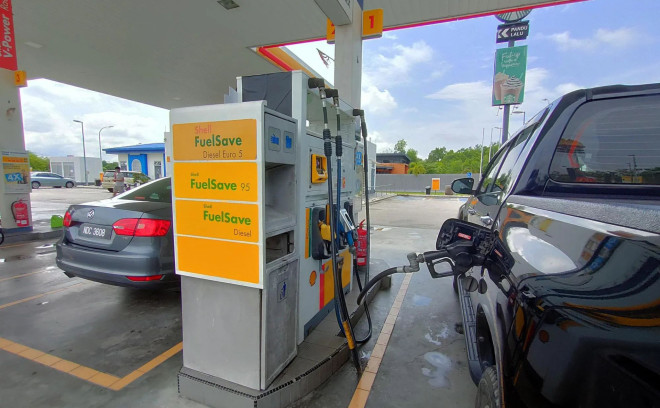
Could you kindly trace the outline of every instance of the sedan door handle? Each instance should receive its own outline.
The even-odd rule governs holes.
[[[489,216],[488,215],[480,217],[481,222],[485,225],[488,226],[492,225],[493,221],[493,219]]]
[[[473,209],[475,208],[469,207],[467,209],[468,214],[472,215],[476,215],[477,214],[476,210]]]

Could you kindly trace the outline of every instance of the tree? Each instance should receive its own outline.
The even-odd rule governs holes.
[[[435,162],[440,161],[444,158],[447,153],[447,151],[445,147],[441,147],[443,148],[436,148],[431,151],[428,156],[427,161],[430,162]]]
[[[114,170],[116,166],[117,168],[118,166],[118,162],[106,162],[104,159],[102,162],[103,170],[105,171]]]
[[[419,175],[420,174],[426,174],[426,170],[424,165],[422,161],[420,160],[421,161],[412,162],[409,169],[409,174]]]
[[[402,140],[397,141],[394,147],[394,152],[398,153],[402,153],[405,154],[406,152],[407,143],[404,139],[400,139]]]
[[[32,171],[50,171],[50,162],[47,157],[39,156],[32,152],[28,151],[29,157],[29,161]]]
[[[415,162],[422,161],[418,156],[418,152],[414,149],[410,148],[405,152],[406,156],[410,159],[411,162]]]

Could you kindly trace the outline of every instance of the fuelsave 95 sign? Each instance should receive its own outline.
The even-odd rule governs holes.
[[[0,44],[0,68],[6,69],[14,71],[17,70],[17,62],[15,40],[12,7],[11,0],[0,0],[0,17],[2,25],[2,32]]]

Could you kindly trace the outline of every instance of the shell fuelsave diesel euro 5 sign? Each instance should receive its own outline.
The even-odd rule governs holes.
[[[174,124],[172,128],[174,171],[174,204],[177,265],[177,273],[203,278],[259,287],[261,286],[259,245],[260,239],[259,223],[260,211],[258,200],[257,129],[257,119],[235,120]]]

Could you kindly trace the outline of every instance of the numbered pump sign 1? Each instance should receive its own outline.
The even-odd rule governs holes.
[[[493,106],[516,104],[522,103],[524,99],[524,90],[526,70],[527,46],[501,48],[496,50],[493,82],[492,103]]]

